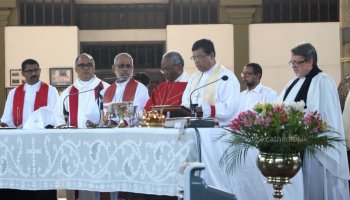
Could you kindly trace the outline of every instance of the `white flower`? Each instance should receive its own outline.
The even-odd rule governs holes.
[[[285,104],[286,106],[292,108],[290,109],[296,110],[302,112],[304,111],[305,103],[302,99],[301,101],[297,102],[290,102]]]

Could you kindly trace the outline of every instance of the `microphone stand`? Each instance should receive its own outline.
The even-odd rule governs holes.
[[[72,128],[70,125],[70,113],[71,112],[67,111],[70,110],[69,104],[68,106],[68,110],[67,110],[65,106],[66,99],[70,96],[72,95],[68,95],[64,98],[63,103],[63,112],[66,124],[67,125],[63,128]]]
[[[197,117],[196,108],[198,105],[198,101],[197,104],[193,104],[192,99],[192,94],[196,91],[207,86],[212,84],[221,80],[225,81],[228,80],[228,76],[226,75],[225,75],[220,78],[204,85],[193,90],[190,94],[190,105],[191,113],[192,117]]]
[[[66,96],[65,97],[63,100],[63,111],[65,118],[66,123],[66,127],[63,128],[73,128],[75,127],[71,126],[70,125],[70,108],[68,104],[68,109],[69,111],[67,111],[65,105],[66,101],[69,96],[80,95],[78,94],[84,93],[95,90],[95,88],[91,89],[83,91],[70,94],[69,94]]]
[[[99,103],[99,107],[100,117],[98,125],[98,127],[103,127],[104,123],[104,118],[103,103],[103,98],[101,94],[99,94],[99,100],[98,98]]]

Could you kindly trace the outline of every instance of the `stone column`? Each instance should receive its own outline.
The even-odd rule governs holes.
[[[343,79],[348,76],[350,76],[350,10],[350,0],[340,0],[340,14],[339,18],[340,24],[340,33],[341,45],[340,43],[341,49],[341,74]]]
[[[16,0],[1,0],[0,3],[0,118],[1,118],[3,111],[5,103],[5,72],[6,74],[5,67],[5,28],[9,23],[9,18],[13,19],[13,23],[16,23],[17,20],[17,16],[15,16],[15,12],[11,12],[15,10],[16,10]],[[12,17],[10,16],[13,15]]]
[[[0,73],[0,95],[0,111],[1,115],[0,118],[1,118],[4,107],[5,101],[5,76],[5,33],[4,31],[6,26],[8,22],[7,20],[9,15],[11,11],[8,9],[0,9]]]
[[[220,5],[221,6],[220,13],[220,23],[230,23],[234,25],[234,59],[234,73],[240,81],[240,74],[245,64],[249,63],[249,24],[253,21],[255,17],[259,18],[261,16],[255,16],[256,11],[258,7],[262,6],[262,0],[238,0],[234,1],[230,0],[221,0]]]

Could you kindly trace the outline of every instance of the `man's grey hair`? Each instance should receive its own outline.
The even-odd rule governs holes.
[[[170,51],[166,52],[163,56],[163,60],[165,58],[169,58],[171,59],[171,63],[175,65],[184,65],[184,61],[183,58],[179,52],[175,51]]]
[[[134,66],[133,64],[133,60],[132,56],[128,53],[122,52],[124,53],[120,53],[115,56],[114,61],[114,65],[118,64],[116,62],[118,58],[118,57],[123,56],[127,56],[131,61],[131,65]]]
[[[313,64],[316,65],[317,65],[317,53],[315,48],[312,44],[308,43],[301,43],[291,49],[292,54],[295,55],[301,56],[305,59],[309,59],[312,58],[313,60]]]
[[[95,62],[94,59],[90,54],[86,53],[83,53],[78,56],[77,57],[75,61],[75,65],[77,66],[78,65],[78,61],[81,56],[85,56],[89,58],[91,61],[93,65],[94,66],[95,66]]]

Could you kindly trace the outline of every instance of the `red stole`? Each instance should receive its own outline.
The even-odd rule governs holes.
[[[152,92],[152,94],[145,107],[146,110],[151,110],[151,106],[156,105],[181,105],[182,100],[182,96],[187,84],[187,82],[173,82],[165,81],[156,87]]]
[[[73,85],[70,91],[69,95],[72,95],[70,96],[69,97],[69,113],[70,111],[69,119],[70,125],[75,126],[73,127],[78,127],[78,110],[79,94],[79,90]],[[101,81],[99,85],[98,85],[94,88],[95,94],[95,101],[97,100],[99,93],[104,87],[102,81]]]
[[[134,101],[134,99],[138,83],[134,78],[131,78],[126,85],[122,99],[123,103],[125,101]],[[115,83],[108,87],[103,98],[105,103],[107,103],[112,102],[117,88],[117,84]]]
[[[18,86],[14,94],[13,109],[13,120],[16,127],[22,124],[23,122],[23,113],[24,99],[25,95],[24,86],[26,84],[21,84],[23,85]],[[49,87],[46,83],[41,82],[39,90],[36,94],[35,99],[34,107],[34,111],[40,108],[40,107],[47,106],[48,95],[48,91]]]

